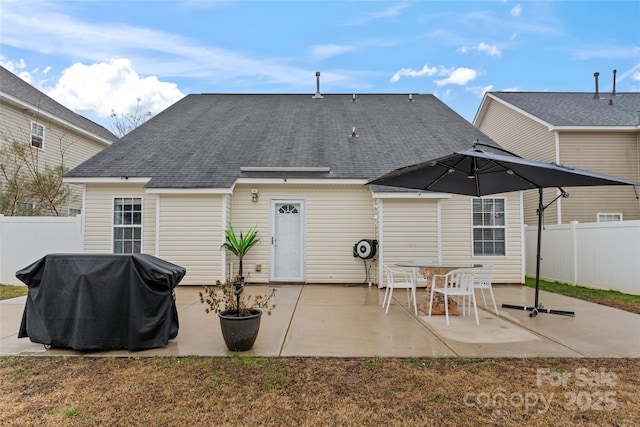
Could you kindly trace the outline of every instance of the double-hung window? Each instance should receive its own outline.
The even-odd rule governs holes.
[[[142,198],[131,198],[121,197],[114,199],[113,222],[113,253],[120,254],[141,253],[142,241]]]
[[[31,145],[36,148],[43,149],[44,145],[44,127],[36,122],[32,121],[31,124]]]
[[[472,215],[473,223],[473,256],[502,256],[506,255],[506,246],[505,203],[505,199],[499,198],[477,198],[473,200],[473,211]]]

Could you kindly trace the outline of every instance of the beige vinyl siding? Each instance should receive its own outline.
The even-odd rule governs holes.
[[[156,195],[145,193],[143,185],[133,184],[113,185],[87,184],[84,220],[85,253],[113,253],[113,209],[114,197],[142,197],[143,211],[143,239],[142,252],[155,255]]]
[[[187,285],[197,285],[214,284],[216,280],[222,280],[222,251],[220,247],[223,242],[221,236],[222,201],[223,195],[184,195],[162,194],[160,198],[159,257],[163,259],[186,268],[187,274],[180,284]]]
[[[0,119],[0,139],[2,144],[13,141],[23,142],[30,145],[31,141],[31,122],[35,122],[44,127],[44,134],[43,149],[32,148],[32,153],[37,157],[37,161],[40,171],[44,170],[46,165],[52,167],[63,164],[69,171],[106,147],[104,144],[80,134],[73,130],[52,122],[48,119],[24,112],[6,103],[2,103]],[[74,184],[68,184],[72,194],[68,203],[60,208],[60,216],[67,216],[68,208],[81,209],[82,201],[82,186]]]
[[[454,196],[450,199],[441,201],[441,236],[442,244],[441,248],[443,264],[463,265],[472,264],[488,264],[492,262],[495,266],[493,278],[494,283],[520,283],[523,275],[521,262],[522,250],[522,241],[520,215],[520,198],[519,191],[486,197],[490,198],[504,198],[506,211],[506,256],[473,256],[472,241],[472,202],[473,198],[464,196]]]
[[[353,245],[362,238],[376,238],[375,233],[373,203],[370,191],[366,186],[332,185],[261,185],[239,185],[234,188],[231,212],[231,222],[237,231],[244,231],[257,224],[260,242],[247,256],[243,263],[245,276],[248,272],[250,281],[260,283],[268,282],[270,277],[271,245],[271,200],[302,200],[304,204],[304,278],[307,283],[364,283],[365,273],[362,260],[353,257]],[[251,201],[251,188],[259,189],[259,199],[257,203]],[[232,256],[227,259],[237,268],[237,260]],[[256,271],[256,265],[261,265],[261,272]]]
[[[381,199],[380,204],[383,214],[383,239],[384,245],[383,262],[392,269],[395,263],[426,259],[436,263],[438,259],[437,199],[413,199]]]
[[[637,132],[560,132],[560,163],[631,180],[638,180],[640,176],[640,155],[638,151]],[[640,204],[632,187],[628,186],[601,186],[597,187],[577,188],[569,188],[570,197],[562,200],[562,222],[567,223],[572,221],[587,222],[597,222],[597,213],[623,213],[623,220],[635,220],[640,219]]]
[[[555,133],[549,131],[548,127],[510,108],[498,101],[490,99],[482,122],[477,125],[479,129],[504,148],[526,158],[540,161],[551,162],[556,162],[556,148]],[[537,225],[537,211],[539,196],[537,189],[524,192],[524,223],[531,225]],[[550,225],[558,222],[557,208],[548,208],[545,213],[545,222]],[[544,202],[548,204],[556,195],[556,190],[547,188],[544,192]]]

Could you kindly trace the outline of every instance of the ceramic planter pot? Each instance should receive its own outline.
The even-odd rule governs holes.
[[[257,337],[260,325],[260,320],[263,313],[261,309],[250,309],[250,316],[245,316],[237,317],[234,310],[226,310],[218,313],[222,334],[228,349],[231,351],[245,351],[251,349]]]

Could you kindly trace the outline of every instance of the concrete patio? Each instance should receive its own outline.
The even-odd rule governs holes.
[[[524,311],[500,308],[500,304],[533,305],[534,289],[516,285],[493,285],[500,314],[485,309],[479,296],[479,310],[480,326],[476,325],[474,317],[451,316],[450,327],[446,325],[444,316],[427,317],[422,311],[417,317],[407,309],[405,292],[396,292],[387,316],[380,306],[385,291],[363,285],[354,286],[285,284],[274,286],[247,286],[246,292],[263,293],[273,287],[277,289],[275,300],[277,306],[270,316],[263,315],[260,333],[253,349],[239,354],[250,356],[283,357],[459,357],[472,358],[499,357],[640,357],[640,316],[635,314],[575,299],[541,291],[540,302],[552,309],[576,311],[575,318],[542,313],[533,319]],[[235,354],[226,350],[216,316],[205,312],[198,295],[199,287],[180,286],[176,290],[180,327],[178,336],[165,347],[136,352],[122,350],[83,352],[66,349],[49,349],[26,338],[17,339],[26,297],[0,301],[0,356],[20,355],[55,356],[69,355],[132,357],[165,356],[227,356]],[[425,298],[425,289],[418,289],[418,302]]]

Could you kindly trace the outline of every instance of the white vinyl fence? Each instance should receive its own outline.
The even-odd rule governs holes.
[[[0,284],[23,284],[15,276],[16,271],[28,266],[48,253],[84,253],[83,245],[81,216],[67,217],[11,217],[0,215]]]
[[[629,221],[596,223],[576,223],[544,226],[542,232],[540,279],[600,289],[611,289],[630,294],[640,295],[640,220]],[[526,276],[535,277],[536,267],[537,226],[527,226],[525,230]]]

